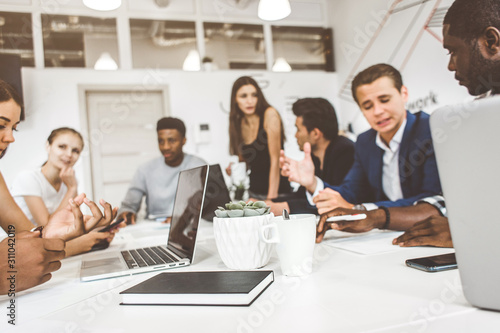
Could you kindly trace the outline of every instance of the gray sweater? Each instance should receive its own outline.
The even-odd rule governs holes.
[[[139,211],[142,199],[145,195],[146,199],[146,216],[152,215],[171,216],[173,208],[175,195],[180,171],[189,169],[207,164],[204,160],[195,156],[188,154],[184,154],[184,158],[181,164],[176,167],[169,167],[165,162],[163,156],[154,159],[140,166],[137,170],[130,184],[129,188],[120,208],[118,213],[127,212],[132,212],[136,213]]]

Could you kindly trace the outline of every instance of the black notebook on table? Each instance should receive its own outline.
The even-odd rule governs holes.
[[[127,305],[213,305],[248,306],[274,281],[273,271],[211,271],[207,272],[193,272],[161,273],[135,286],[121,292],[122,298],[122,304]]]

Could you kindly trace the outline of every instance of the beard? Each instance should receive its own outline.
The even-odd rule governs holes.
[[[491,90],[496,91],[500,91],[500,67],[497,61],[493,61],[489,59],[485,59],[482,55],[476,42],[471,52],[469,72],[467,76],[471,78],[471,82],[467,87],[471,95],[476,96],[483,94]]]

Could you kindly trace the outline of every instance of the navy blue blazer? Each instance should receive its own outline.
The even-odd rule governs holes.
[[[407,121],[400,146],[399,157],[399,169],[403,198],[396,201],[390,201],[384,193],[382,185],[383,150],[375,144],[377,131],[371,129],[359,135],[355,147],[355,162],[343,182],[340,186],[332,186],[325,183],[325,187],[331,188],[339,192],[345,200],[353,204],[366,203],[374,203],[378,206],[394,207],[399,206],[409,206],[419,199],[442,193],[432,141],[429,123],[429,115],[423,111],[413,114],[407,111]]]

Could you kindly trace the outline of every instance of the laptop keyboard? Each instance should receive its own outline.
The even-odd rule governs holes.
[[[128,268],[132,269],[137,268],[151,266],[168,263],[176,262],[177,260],[162,247],[156,246],[157,247],[152,247],[129,250],[125,251],[120,251],[127,264]]]

